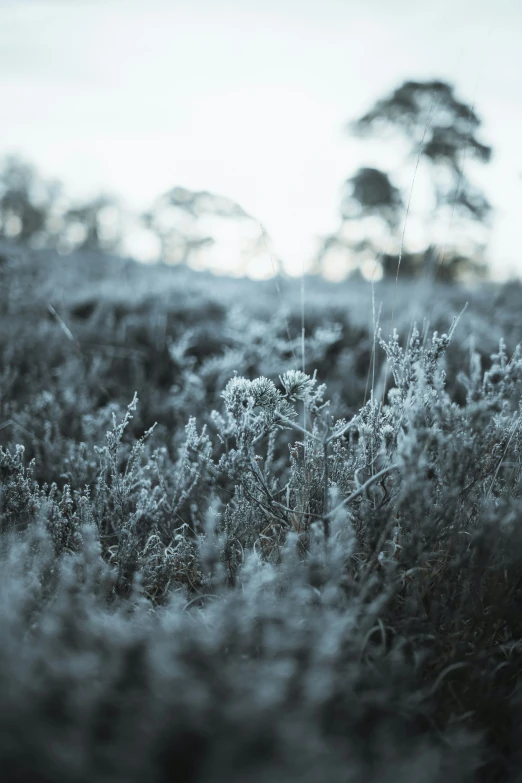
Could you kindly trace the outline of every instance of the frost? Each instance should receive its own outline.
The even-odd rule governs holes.
[[[0,290],[6,340],[0,341],[3,421],[0,425],[0,766],[3,780],[159,782],[173,779],[212,781],[442,780],[502,780],[515,780],[520,739],[516,686],[521,648],[522,353],[516,346],[518,314],[504,320],[506,337],[499,339],[497,320],[483,314],[478,297],[458,326],[443,314],[421,328],[410,322],[406,306],[389,340],[376,342],[353,297],[341,327],[326,310],[311,312],[305,347],[310,374],[299,371],[299,313],[270,317],[234,309],[237,292],[164,294],[167,270],[153,297],[135,285],[119,296],[124,277],[95,301],[90,316],[74,302],[60,316],[82,350],[77,350],[38,299],[58,261],[43,256],[35,266],[18,265],[16,283],[35,312],[32,322],[10,300],[15,281]],[[82,270],[72,256],[60,270],[69,298]],[[273,298],[266,296],[266,314],[273,315]],[[459,312],[462,302],[440,306]]]

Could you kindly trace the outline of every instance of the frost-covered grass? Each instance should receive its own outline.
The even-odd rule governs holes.
[[[300,304],[295,281],[253,283],[87,256],[17,255],[3,250],[0,286],[0,768],[2,781],[82,782],[201,781],[327,781],[521,781],[522,531],[520,527],[522,476],[520,286],[471,290],[400,285],[395,297],[394,334],[388,335],[394,287],[357,284],[337,286],[307,280],[305,370],[301,371]]]

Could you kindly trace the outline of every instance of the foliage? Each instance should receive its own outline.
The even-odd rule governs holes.
[[[437,202],[439,206],[446,204],[476,220],[484,220],[491,208],[484,195],[470,184],[462,169],[463,154],[484,164],[490,161],[493,149],[479,140],[476,135],[482,123],[473,107],[456,99],[452,85],[441,81],[430,81],[424,82],[406,81],[389,96],[380,100],[365,114],[351,125],[353,131],[362,135],[367,135],[384,126],[389,125],[404,133],[412,144],[411,154],[426,159],[435,167],[445,169],[453,176],[444,184],[440,181],[435,182]]]
[[[118,251],[121,241],[121,233],[118,225],[120,208],[114,198],[102,195],[86,201],[71,204],[61,184],[57,181],[44,179],[32,165],[11,154],[4,159],[0,171],[0,238],[18,242],[22,245],[39,249],[50,248],[66,253],[78,249],[105,253]]]
[[[64,254],[79,251],[107,254],[124,252],[129,235],[138,230],[149,232],[149,240],[156,238],[162,260],[169,263],[187,263],[199,249],[215,244],[216,220],[235,221],[248,225],[251,249],[245,245],[244,256],[267,249],[261,243],[259,223],[239,205],[226,197],[206,191],[194,191],[178,186],[173,188],[155,200],[143,214],[136,214],[115,197],[103,194],[81,200],[71,200],[60,182],[44,179],[34,166],[14,155],[7,155],[0,164],[0,238],[34,249],[52,249]],[[204,218],[215,220],[205,226]]]
[[[485,225],[491,212],[491,206],[483,192],[470,181],[464,169],[465,158],[486,164],[491,158],[493,149],[476,137],[482,123],[473,106],[460,101],[455,95],[453,86],[443,81],[432,80],[423,82],[407,81],[378,101],[363,116],[347,125],[352,134],[365,138],[373,135],[382,136],[389,130],[407,140],[408,158],[428,163],[433,187],[434,204],[431,219],[434,224],[445,213],[449,213],[452,230],[456,221],[464,221],[465,233],[450,250],[438,248],[438,262],[431,272],[441,273],[442,278],[450,280],[460,279],[462,271],[479,275],[484,272],[480,259],[481,243],[470,243],[470,222]],[[346,181],[341,207],[341,226],[335,234],[325,238],[319,252],[319,261],[323,262],[327,252],[333,248],[342,249],[352,254],[369,247],[376,253],[383,250],[375,236],[370,233],[360,245],[344,235],[349,222],[368,215],[381,219],[388,228],[390,236],[398,240],[397,230],[406,218],[405,206],[408,202],[392,182],[388,174],[378,169],[365,167],[358,170],[354,176]],[[428,240],[431,244],[418,264],[404,263],[403,274],[418,274],[427,266],[441,238],[433,236]],[[382,273],[395,275],[400,257],[396,255],[392,264],[382,263]]]
[[[24,243],[35,243],[40,246],[44,246],[48,236],[52,232],[51,225],[53,212],[60,194],[60,187],[58,183],[44,181],[30,164],[26,163],[12,154],[3,160],[0,172],[0,238],[17,238]]]
[[[368,324],[361,316],[365,289],[341,288],[337,307],[328,288],[310,287],[303,372],[299,307],[275,315],[271,288],[232,281],[229,288],[181,270],[112,265],[97,267],[44,254],[28,254],[2,265],[0,477],[0,658],[0,764],[4,780],[89,781],[353,780],[518,781],[520,765],[521,546],[519,524],[522,483],[521,381],[522,353],[516,346],[520,292],[490,288],[472,294],[441,286],[428,293],[440,305],[420,327],[410,315],[411,291],[400,288],[398,314],[387,340],[382,325],[390,309]],[[498,302],[507,310],[505,339],[498,338]],[[63,285],[61,302],[44,307],[59,278]],[[471,300],[467,312],[450,320],[464,295]],[[36,269],[50,284],[35,287]],[[232,306],[239,299],[248,302],[248,313]],[[496,295],[496,314],[485,316]]]
[[[373,168],[360,168],[353,177],[346,181],[347,190],[341,209],[342,220],[354,219],[369,214],[380,214],[392,228],[396,226],[403,207],[402,198],[399,191],[391,182],[387,174]]]

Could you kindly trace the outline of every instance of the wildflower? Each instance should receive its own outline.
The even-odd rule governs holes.
[[[290,400],[305,400],[311,393],[316,381],[302,371],[296,370],[290,370],[279,377],[286,394]]]

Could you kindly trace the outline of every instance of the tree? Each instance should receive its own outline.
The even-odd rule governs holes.
[[[65,252],[80,249],[102,252],[115,252],[119,247],[121,236],[120,216],[116,201],[108,196],[99,196],[72,207],[59,182],[42,178],[34,166],[11,154],[5,158],[0,169],[0,237],[34,248],[50,248]]]
[[[341,208],[341,219],[346,220],[356,219],[369,215],[376,215],[380,217],[393,229],[397,224],[403,207],[403,202],[399,189],[394,186],[386,173],[374,168],[360,168],[353,177],[346,180]]]
[[[347,126],[348,131],[361,137],[385,134],[402,137],[407,143],[407,157],[426,162],[433,186],[434,204],[430,224],[435,230],[442,219],[448,224],[448,220],[486,225],[492,208],[482,191],[471,183],[464,171],[463,164],[466,156],[481,163],[488,163],[493,150],[476,136],[482,124],[473,107],[456,98],[452,85],[442,81],[434,80],[424,82],[406,81],[389,95],[377,101],[372,108],[361,117]],[[363,168],[345,183],[345,193],[341,206],[341,226],[337,233],[325,239],[319,255],[324,252],[324,248],[344,243],[345,247],[354,250],[354,242],[343,238],[348,222],[371,214],[385,221],[391,235],[396,239],[401,217],[405,216],[404,199],[387,174],[377,169]],[[443,275],[455,277],[464,269],[484,270],[482,264],[475,264],[473,258],[478,248],[477,244],[466,249],[456,247],[442,260],[447,267]],[[404,253],[400,263],[403,273],[417,274],[424,264],[418,255]],[[428,235],[425,254],[427,259],[433,260],[438,238]],[[393,263],[394,254],[384,253],[382,266],[385,274],[398,266]],[[432,270],[440,265],[431,263]],[[347,200],[346,187],[350,188]]]
[[[344,182],[340,211],[341,223],[337,232],[324,238],[320,247],[317,260],[320,266],[332,251],[339,255],[351,255],[360,259],[365,254],[378,252],[375,244],[366,236],[355,236],[349,231],[354,224],[364,231],[366,220],[377,218],[390,234],[398,228],[404,205],[400,191],[391,181],[387,174],[375,168],[364,167],[359,169],[355,174]]]
[[[122,239],[121,222],[121,212],[116,200],[112,197],[105,195],[100,195],[91,199],[68,208],[62,216],[62,226],[60,236],[60,250],[67,252],[74,250],[84,250],[101,253],[113,253],[118,251]]]
[[[376,102],[372,108],[359,119],[349,125],[348,129],[357,135],[367,136],[390,129],[400,132],[410,143],[410,156],[418,157],[432,164],[437,207],[450,206],[467,217],[481,221],[485,220],[492,207],[483,194],[469,182],[463,170],[462,162],[465,155],[482,163],[490,162],[493,149],[479,140],[476,135],[482,123],[473,107],[457,99],[454,94],[454,87],[443,81],[429,81],[425,82],[407,81],[388,96]]]
[[[193,191],[177,185],[157,199],[151,210],[142,214],[142,221],[145,227],[153,232],[160,240],[162,258],[169,263],[187,263],[194,254],[204,247],[211,247],[215,242],[215,237],[204,228],[208,228],[208,219],[219,218],[230,220],[253,221],[254,219],[239,205],[231,199],[206,191]]]
[[[0,239],[23,244],[30,248],[50,248],[62,253],[84,250],[99,253],[116,253],[128,246],[132,254],[132,227],[143,226],[156,236],[161,246],[161,258],[170,263],[187,262],[195,257],[202,248],[218,245],[224,256],[228,256],[233,265],[237,260],[247,266],[252,260],[256,263],[261,253],[265,252],[269,238],[258,222],[233,200],[207,191],[194,191],[181,187],[173,188],[158,199],[147,213],[138,216],[123,207],[119,199],[103,194],[75,203],[65,193],[59,182],[43,180],[34,166],[11,154],[0,165]],[[241,230],[236,224],[237,220],[243,224]],[[205,267],[207,259],[199,259]]]
[[[46,246],[53,243],[55,238],[52,222],[53,212],[61,193],[60,183],[53,181],[46,181],[40,177],[35,168],[13,154],[4,159],[0,168],[0,237],[13,241],[35,246]]]

